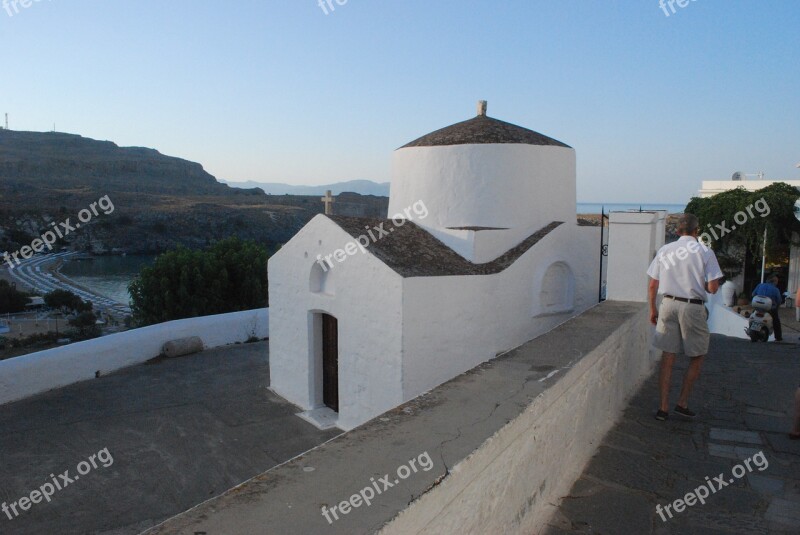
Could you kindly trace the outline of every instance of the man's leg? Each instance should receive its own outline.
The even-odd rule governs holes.
[[[691,357],[689,366],[686,372],[678,402],[678,406],[684,408],[688,408],[688,400],[694,384],[700,374],[701,367],[704,357],[704,356]]]
[[[669,396],[672,368],[674,363],[675,355],[674,353],[663,352],[661,362],[661,366],[659,383],[660,389],[660,411],[669,412]]]
[[[782,327],[779,314],[779,308],[777,308],[772,310],[773,322],[773,328],[776,341],[782,341]]]

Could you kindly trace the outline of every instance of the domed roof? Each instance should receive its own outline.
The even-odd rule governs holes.
[[[473,144],[523,144],[572,148],[559,141],[534,131],[509,123],[489,117],[485,114],[486,104],[482,100],[479,104],[479,114],[471,119],[451,125],[423,136],[405,145],[400,148]]]

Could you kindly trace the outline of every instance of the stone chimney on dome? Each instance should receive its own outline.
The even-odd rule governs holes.
[[[477,115],[480,116],[486,116],[487,114],[487,109],[488,105],[487,101],[483,100],[479,100],[477,104]]]

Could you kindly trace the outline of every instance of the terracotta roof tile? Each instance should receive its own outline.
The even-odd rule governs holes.
[[[536,232],[492,262],[477,264],[469,262],[435,237],[412,222],[407,220],[402,226],[396,226],[391,219],[361,218],[338,216],[327,216],[355,239],[362,235],[369,237],[368,227],[377,240],[371,240],[368,249],[371,253],[404,278],[464,275],[485,275],[498,273],[509,267],[534,245],[562,223],[553,222]],[[374,228],[382,228],[387,234],[379,238],[380,233]]]
[[[441,146],[471,144],[525,144],[545,146],[555,146],[571,148],[566,144],[534,131],[486,116],[480,115],[471,119],[440,129],[417,139],[400,148],[431,146]]]

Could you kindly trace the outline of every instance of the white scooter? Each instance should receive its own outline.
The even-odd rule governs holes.
[[[749,317],[748,327],[745,330],[752,342],[762,341],[767,342],[773,331],[773,320],[770,312],[772,309],[772,299],[760,296],[755,296],[750,303],[754,310]]]

